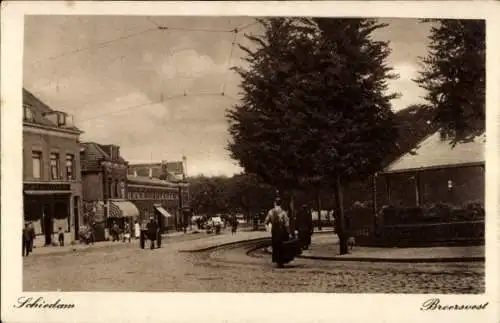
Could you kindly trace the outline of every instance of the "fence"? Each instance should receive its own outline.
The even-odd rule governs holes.
[[[412,208],[399,209],[393,208],[387,209],[376,217],[367,209],[353,210],[346,215],[350,222],[348,228],[351,235],[355,237],[357,245],[393,247],[406,247],[456,245],[471,245],[484,244],[485,227],[484,212],[477,208],[451,209],[443,207],[432,207],[428,209]]]

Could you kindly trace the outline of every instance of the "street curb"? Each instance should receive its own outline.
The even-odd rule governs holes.
[[[460,262],[484,262],[486,257],[451,257],[429,258],[387,258],[365,257],[344,257],[336,256],[338,257],[315,256],[303,256],[302,255],[295,257],[297,258],[317,260],[330,261],[338,261],[361,262],[374,262],[397,263],[437,263]],[[266,253],[271,254],[268,248],[264,248]]]
[[[269,237],[255,238],[243,240],[224,243],[218,245],[196,249],[186,250],[179,250],[178,252],[186,253],[190,253],[203,252],[209,251],[223,247],[238,244],[252,242],[260,242],[269,241],[269,243],[271,239],[270,235]],[[332,231],[317,231],[319,232],[314,232],[314,234],[328,234],[334,232]]]
[[[270,243],[271,238],[269,237],[264,237],[260,238],[255,238],[237,241],[223,243],[212,246],[195,249],[185,250],[178,250],[178,252],[183,253],[194,253],[210,251],[224,247],[245,243],[260,242],[265,242],[269,241]]]
[[[261,242],[267,241],[271,242],[271,237],[269,236],[270,237],[255,238],[237,241],[229,242],[227,242],[213,246],[200,248],[198,249],[184,250],[180,250],[177,252],[190,253],[203,252],[212,250],[237,244],[245,243],[250,242]],[[327,230],[323,231],[314,232],[314,234],[326,234],[334,232],[332,231],[325,231]],[[259,249],[261,247],[259,247],[255,249]]]

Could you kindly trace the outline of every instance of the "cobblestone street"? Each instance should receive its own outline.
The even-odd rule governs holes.
[[[269,255],[258,250],[247,254],[253,244],[247,243],[221,248],[211,251],[195,253],[178,253],[200,239],[184,237],[179,239],[166,240],[161,249],[151,250],[139,248],[137,241],[130,244],[119,244],[96,249],[81,250],[59,254],[31,255],[24,259],[24,290],[29,291],[150,291],[177,292],[322,292],[355,293],[478,293],[484,292],[484,262],[464,263],[409,264],[356,262],[322,261],[306,259],[297,259],[284,269],[277,269],[272,266]]]

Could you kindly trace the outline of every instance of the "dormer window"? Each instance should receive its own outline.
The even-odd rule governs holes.
[[[67,115],[66,114],[62,112],[59,112],[57,113],[58,117],[58,126],[65,126],[66,124],[66,119]]]
[[[30,106],[28,105],[23,105],[23,117],[24,121],[33,122],[34,120],[34,116]]]

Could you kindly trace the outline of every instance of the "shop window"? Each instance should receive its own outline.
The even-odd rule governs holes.
[[[51,153],[50,156],[50,168],[51,178],[52,180],[56,180],[59,179],[59,154],[57,153]]]
[[[42,153],[38,151],[33,151],[32,154],[32,175],[34,179],[39,179],[41,178],[42,168]]]
[[[73,180],[75,179],[74,164],[74,156],[70,154],[69,154],[67,155],[66,156],[66,176],[67,180]]]

